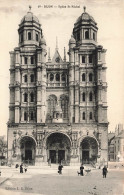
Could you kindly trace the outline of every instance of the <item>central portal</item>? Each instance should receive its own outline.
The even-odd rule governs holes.
[[[49,150],[49,158],[51,161],[51,163],[62,163],[60,162],[65,161],[65,150],[57,150],[59,151],[53,150]]]
[[[58,163],[69,164],[70,162],[70,144],[71,146],[69,138],[65,135],[61,133],[54,133],[50,135],[47,139],[47,159],[51,161],[51,163],[58,164]]]

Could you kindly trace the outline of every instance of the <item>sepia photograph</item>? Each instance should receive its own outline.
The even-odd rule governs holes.
[[[124,46],[124,0],[19,0],[0,0],[0,99],[0,194],[5,195],[101,195],[124,195]]]

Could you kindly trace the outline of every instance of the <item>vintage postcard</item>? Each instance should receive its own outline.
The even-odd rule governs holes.
[[[0,76],[0,187],[0,195],[8,194],[23,195],[27,194],[46,195],[124,195],[124,129],[123,125],[124,121],[124,51],[123,47],[124,39],[124,0],[59,0],[0,0]]]

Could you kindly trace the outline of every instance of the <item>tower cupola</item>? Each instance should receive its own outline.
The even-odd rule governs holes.
[[[75,24],[74,25],[73,34],[76,41],[77,46],[84,44],[92,44],[96,45],[97,43],[97,31],[98,29],[97,24],[92,16],[89,15],[86,11],[86,7],[84,7],[84,11],[78,19],[77,19]]]
[[[45,40],[43,35],[42,35],[39,43],[40,47],[42,45],[46,45],[46,40]]]
[[[19,46],[27,46],[32,45],[30,46],[36,45],[34,46],[39,46],[39,42],[41,38],[42,33],[41,24],[39,22],[38,18],[34,15],[33,14],[31,11],[31,6],[30,9],[27,13],[22,19],[19,25],[18,34],[19,32]]]
[[[76,41],[72,33],[70,40],[69,41],[69,48],[72,48],[76,46]]]

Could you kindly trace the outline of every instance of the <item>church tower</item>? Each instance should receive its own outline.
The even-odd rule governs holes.
[[[92,16],[89,15],[86,11],[86,7],[84,7],[84,11],[74,24],[73,33],[69,42],[69,59],[70,63],[69,70],[69,82],[70,104],[70,122],[73,123],[78,124],[82,123],[82,129],[87,130],[88,134],[95,135],[96,139],[99,140],[99,154],[103,153],[102,154],[102,158],[107,162],[107,130],[108,126],[107,115],[107,94],[106,71],[106,67],[105,58],[106,50],[102,46],[97,44],[97,33],[98,29],[97,24]],[[84,155],[85,157],[85,150]],[[83,152],[82,157],[83,159]]]
[[[22,19],[19,25],[18,33],[19,35],[19,44],[10,54],[11,61],[10,68],[10,104],[9,109],[10,115],[9,113],[8,132],[9,141],[8,150],[9,148],[8,156],[13,156],[15,161],[20,157],[16,154],[21,152],[15,143],[15,140],[20,139],[20,136],[23,136],[29,134],[29,137],[26,137],[30,143],[36,142],[36,134],[34,133],[36,130],[33,125],[37,123],[45,123],[46,107],[45,94],[46,96],[46,63],[45,65],[46,59],[46,42],[43,36],[41,25],[37,17],[32,14],[31,9],[28,12]],[[27,157],[27,161],[31,154],[33,159],[36,152],[36,145],[32,151],[32,153]],[[25,158],[24,152],[22,152],[22,159]],[[26,147],[25,144],[17,143]],[[25,138],[21,141],[19,142],[24,142]],[[27,152],[28,154],[28,147]]]

